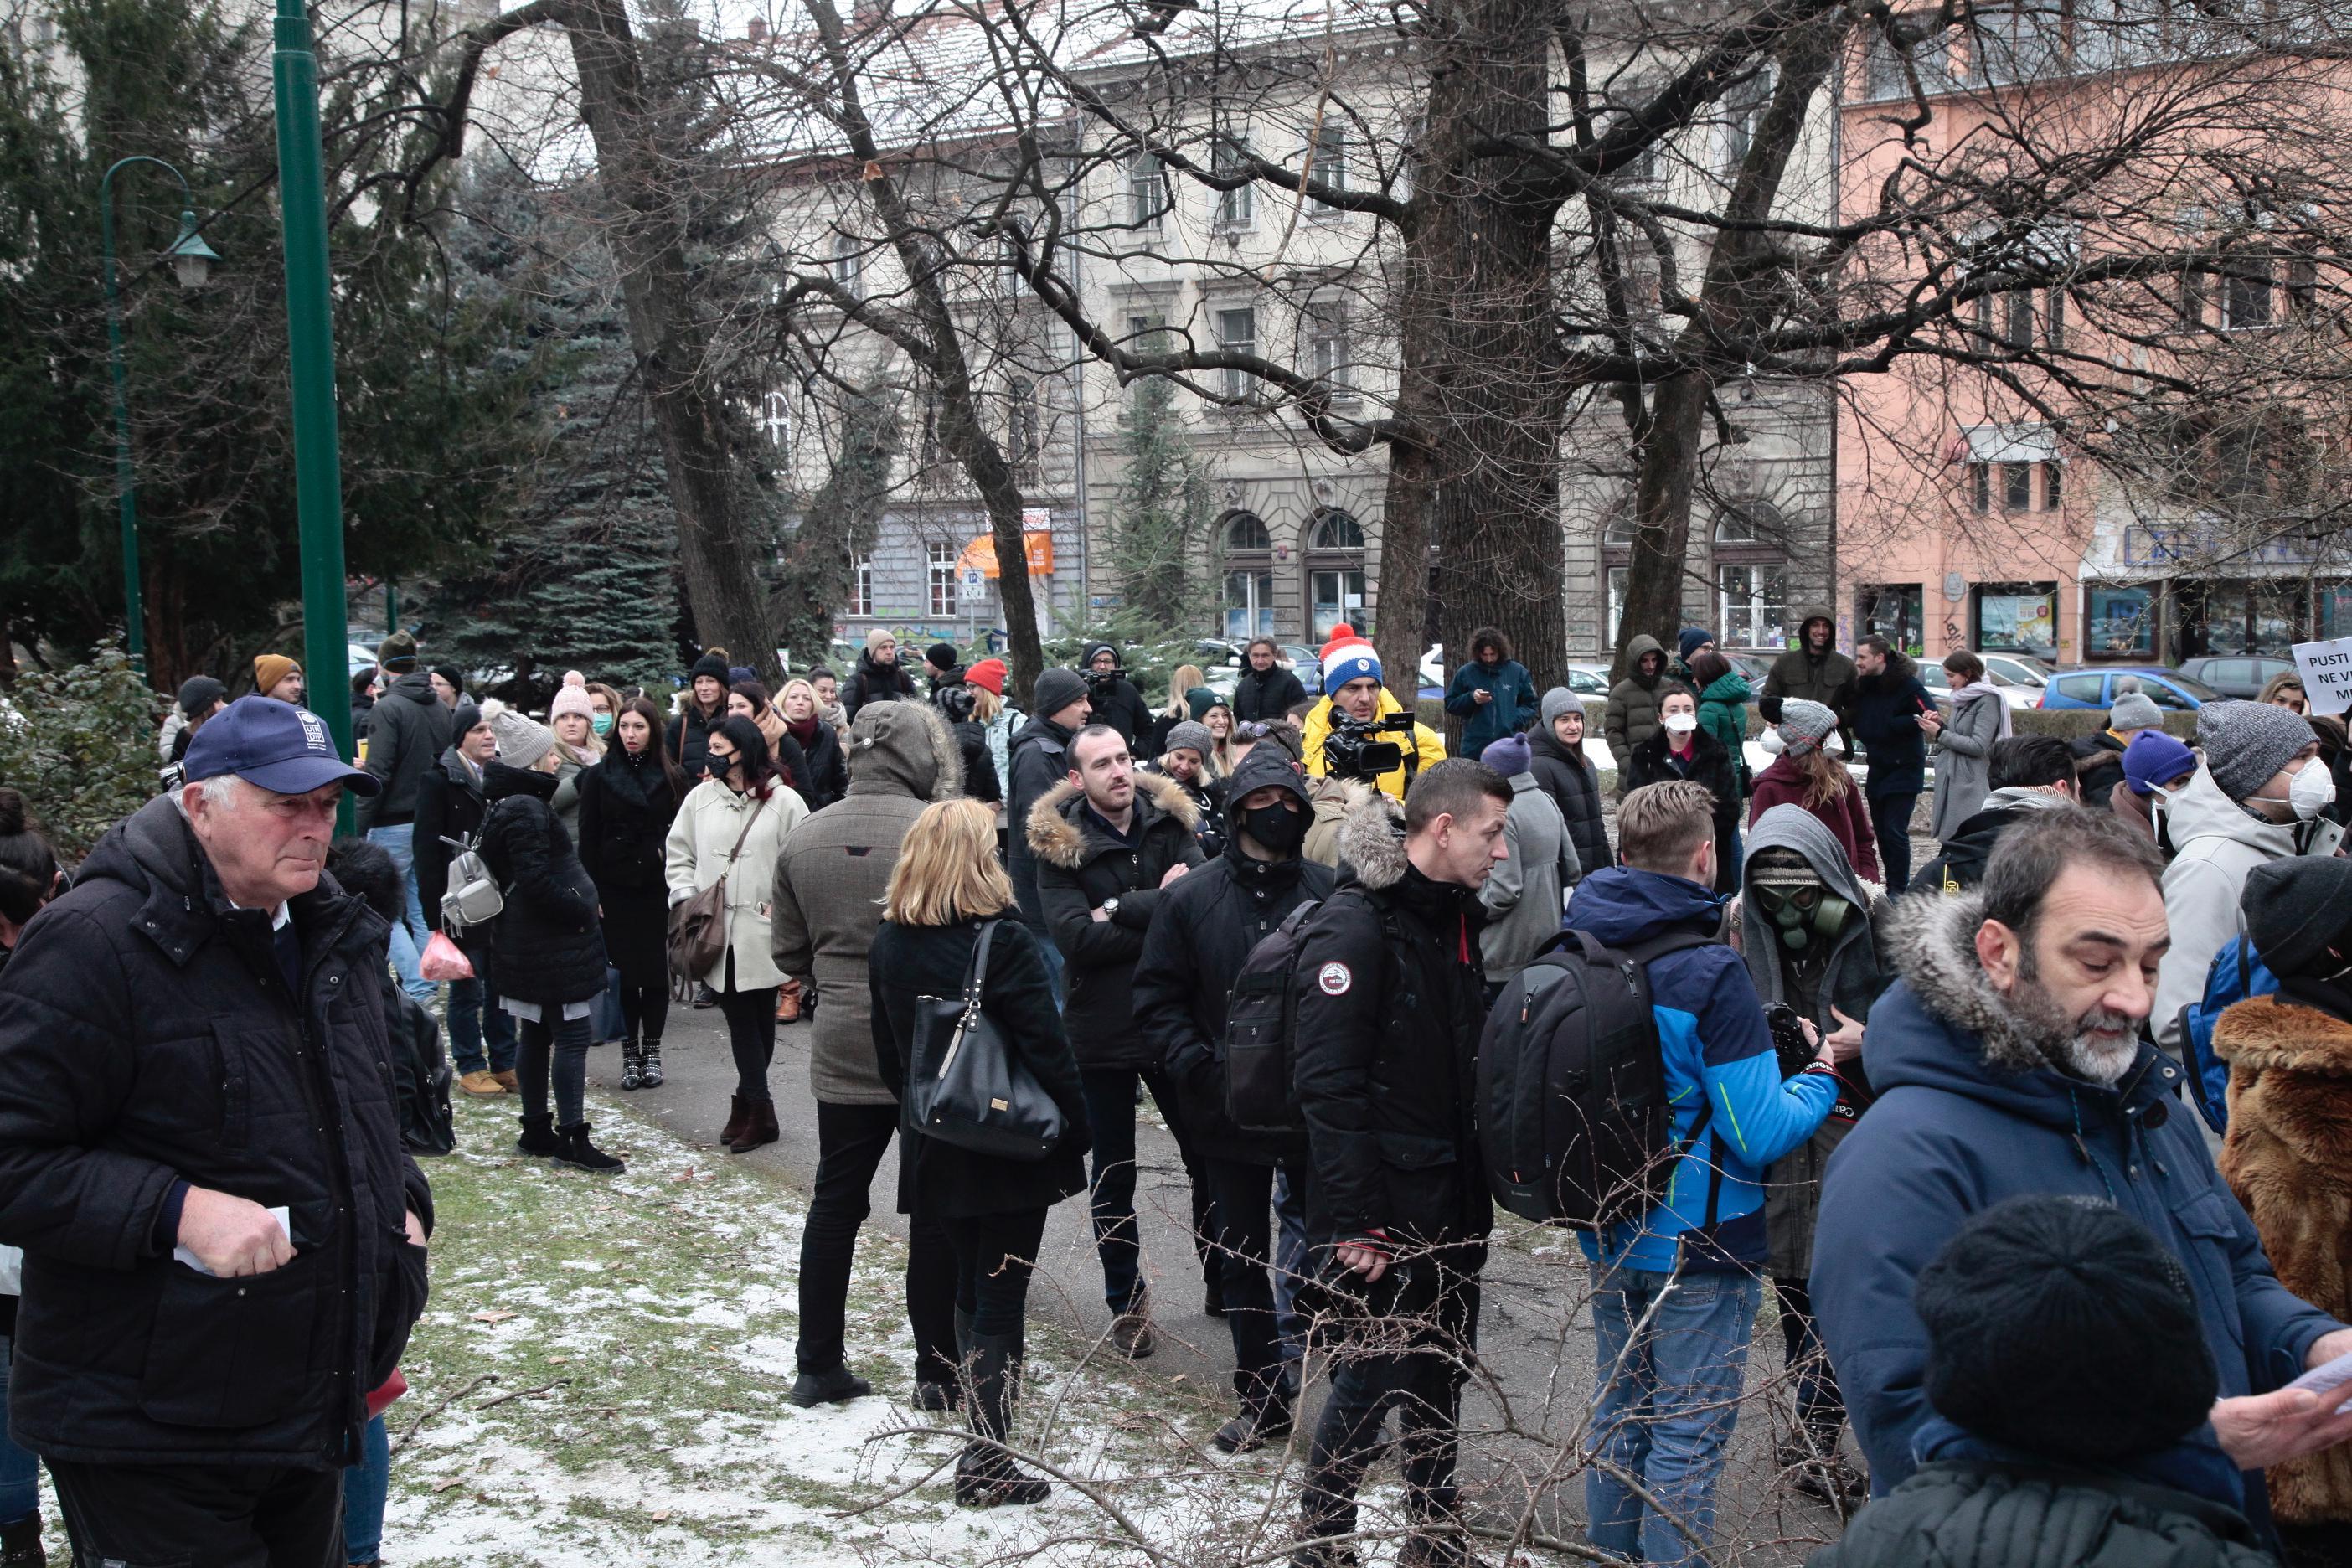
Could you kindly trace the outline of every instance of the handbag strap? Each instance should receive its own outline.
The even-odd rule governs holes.
[[[994,930],[1003,923],[1001,920],[991,919],[982,922],[969,967],[965,987],[966,1013],[977,1012],[982,1006],[988,957]]]
[[[728,857],[730,868],[737,858],[751,827],[767,803],[763,797],[755,801],[754,806]]]

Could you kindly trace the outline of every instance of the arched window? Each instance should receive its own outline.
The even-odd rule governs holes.
[[[1776,651],[1787,647],[1787,580],[1789,525],[1783,514],[1769,500],[1750,497],[1724,502],[1715,513],[1713,531],[1717,636],[1724,647]]]
[[[1218,532],[1223,542],[1223,636],[1235,640],[1275,634],[1273,544],[1268,526],[1255,512],[1240,511],[1230,515]]]
[[[1366,537],[1359,521],[1346,510],[1327,507],[1317,511],[1309,520],[1305,566],[1307,593],[1309,641],[1319,643],[1328,637],[1332,626],[1344,622],[1368,636],[1370,629],[1364,614]]]

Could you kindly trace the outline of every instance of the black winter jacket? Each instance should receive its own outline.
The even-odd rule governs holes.
[[[1294,1088],[1305,1121],[1313,1173],[1307,1220],[1309,1243],[1318,1247],[1384,1235],[1393,1250],[1484,1241],[1493,1219],[1475,1129],[1475,1056],[1486,1014],[1479,935],[1485,915],[1474,889],[1432,881],[1405,860],[1401,810],[1383,794],[1352,805],[1342,829],[1343,865],[1337,889],[1307,927],[1297,967]],[[1475,1268],[1475,1258],[1454,1260],[1456,1268]]]
[[[1066,958],[1064,1022],[1081,1065],[1089,1068],[1144,1068],[1157,1067],[1160,1057],[1135,1027],[1131,980],[1151,918],[1164,898],[1160,880],[1171,866],[1204,863],[1193,833],[1198,818],[1190,798],[1170,779],[1138,772],[1129,846],[1113,838],[1089,811],[1083,792],[1066,781],[1042,797],[1027,817],[1025,837],[1036,859],[1037,886],[1048,932]],[[1112,918],[1096,921],[1091,912],[1114,897],[1120,901]]]
[[[485,862],[504,890],[503,910],[489,924],[499,994],[551,1008],[593,997],[604,989],[607,959],[597,912],[597,891],[550,805],[555,775],[513,768],[495,761],[485,764],[485,792],[491,805],[480,849]]]
[[[1154,715],[1139,689],[1125,677],[1102,681],[1089,677],[1082,658],[1079,673],[1087,679],[1093,722],[1106,723],[1118,730],[1139,763],[1154,753],[1150,744]],[[1107,645],[1096,645],[1087,650],[1087,658]]]
[[[813,813],[845,797],[847,784],[845,761],[837,731],[819,718],[807,739],[787,732],[801,749],[803,760],[802,772],[796,772],[794,787]]]
[[[912,700],[917,696],[912,679],[901,665],[879,666],[873,658],[870,649],[861,651],[851,675],[840,684],[839,698],[847,716],[853,720],[860,708],[870,702],[900,699]]]
[[[1541,723],[1528,732],[1532,756],[1532,769],[1538,782],[1559,807],[1585,873],[1614,865],[1615,857],[1609,845],[1596,770],[1580,747],[1568,748]]]
[[[974,721],[967,720],[952,724],[951,729],[961,757],[963,771],[963,792],[968,797],[992,805],[1003,802],[1003,791],[988,743],[986,727]]]
[[[665,742],[671,756],[685,775],[689,788],[701,781],[710,731],[726,717],[723,703],[716,719],[706,717],[689,696],[681,712],[672,720],[665,733]]]
[[[900,1163],[899,1211],[951,1219],[1047,1207],[1087,1186],[1084,1155],[1092,1145],[1079,1075],[1034,936],[1008,910],[993,933],[982,989],[984,1012],[1064,1114],[1065,1137],[1040,1161],[1014,1160],[982,1154],[927,1136],[901,1118],[907,1157]],[[903,926],[885,920],[877,930],[867,963],[872,1038],[880,1077],[905,1106],[905,1083],[914,1046],[917,998],[961,995],[980,928],[978,921],[937,927]]]
[[[1177,1089],[1189,1137],[1200,1153],[1259,1165],[1303,1156],[1304,1136],[1244,1131],[1227,1117],[1224,1037],[1232,984],[1255,946],[1302,902],[1328,899],[1338,882],[1334,869],[1299,858],[1274,862],[1251,859],[1236,841],[1215,858],[1167,889],[1151,921],[1132,983],[1136,1026]],[[1302,826],[1312,819],[1312,806],[1302,782],[1280,753],[1270,751],[1245,757],[1234,782],[1243,795],[1275,784],[1290,790],[1298,799]]]
[[[443,838],[465,840],[479,833],[488,807],[480,782],[452,745],[418,782],[415,824],[413,837],[413,858],[422,909],[428,930],[440,930],[442,900],[447,889],[447,870],[454,853]]]
[[[617,745],[608,749],[603,761],[579,774],[581,839],[577,850],[582,866],[601,893],[656,893],[667,899],[665,845],[679,801],[657,756],[647,753],[633,755]]]
[[[2086,804],[2103,805],[2108,801],[2114,788],[2126,783],[2121,756],[2127,742],[2120,740],[2109,730],[2077,738],[2069,743],[2074,761],[2078,798]]]
[[[425,673],[413,671],[395,679],[372,710],[367,733],[365,769],[383,782],[377,796],[357,800],[355,820],[361,831],[413,822],[417,808],[416,796],[419,781],[454,741],[454,711],[441,702]]]
[[[1276,664],[1262,673],[1245,667],[1236,684],[1231,707],[1242,721],[1277,720],[1286,716],[1291,708],[1308,700],[1307,692],[1296,673]]]
[[[430,1188],[401,1145],[381,975],[386,963],[387,924],[327,878],[289,904],[302,975],[299,997],[289,995],[266,912],[231,908],[173,801],[159,797],[113,828],[80,868],[77,883],[30,921],[0,984],[0,1240],[26,1250],[11,1390],[12,1436],[46,1458],[90,1463],[341,1468],[358,1456],[366,1397],[394,1368],[425,1299],[425,1258],[404,1238],[404,1209],[431,1225]],[[177,1181],[289,1210],[295,1260],[261,1276],[216,1279],[172,1259],[173,1238],[156,1234],[167,1196]]]
[[[1926,787],[1926,738],[1916,721],[1923,714],[1936,710],[1911,659],[1890,650],[1886,670],[1878,676],[1856,678],[1851,728],[1864,751],[1868,766],[1864,793],[1873,801],[1890,795],[1920,794]]]
[[[1738,827],[1741,812],[1741,795],[1737,771],[1727,747],[1703,728],[1695,732],[1690,771],[1685,774],[1669,758],[1669,731],[1662,728],[1633,749],[1621,784],[1624,792],[1653,784],[1686,777],[1706,786],[1714,797],[1717,837],[1720,847]]]
[[[1024,920],[1041,941],[1048,940],[1035,873],[1036,861],[1023,826],[1037,802],[1067,778],[1066,744],[1075,732],[1041,716],[1032,718],[1013,738],[1008,748],[1008,778],[1003,781],[1007,822],[1006,866]]]

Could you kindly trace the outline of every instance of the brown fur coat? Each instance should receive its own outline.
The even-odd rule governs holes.
[[[2342,1320],[2352,1318],[2352,1023],[2274,995],[2238,1002],[2224,1011],[2215,1026],[2214,1049],[2231,1065],[2228,1131],[2218,1166],[2254,1222],[2277,1277],[2294,1294]],[[2280,1520],[2297,1524],[2352,1521],[2352,1447],[2340,1447],[2273,1468],[2267,1472],[2272,1505]]]

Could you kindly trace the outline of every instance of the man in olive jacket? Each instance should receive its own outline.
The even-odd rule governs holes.
[[[771,949],[781,972],[814,985],[818,998],[810,1059],[820,1153],[799,1268],[798,1376],[790,1398],[803,1407],[856,1397],[872,1390],[845,1366],[845,1311],[856,1235],[868,1213],[868,1192],[899,1121],[898,1102],[879,1075],[872,1036],[866,957],[881,918],[882,896],[908,831],[929,804],[961,794],[960,749],[943,717],[929,703],[871,701],[860,709],[851,727],[846,795],[795,825],[782,843],[774,869]],[[919,1399],[925,1408],[945,1409],[957,1383],[952,1254],[939,1223],[917,1215],[910,1226],[907,1288]]]
[[[49,1468],[79,1563],[319,1566],[339,1549],[343,1468],[360,1459],[367,1396],[391,1375],[425,1300],[430,1189],[400,1142],[384,1010],[385,922],[322,873],[341,790],[373,794],[374,780],[342,763],[317,716],[251,695],[207,722],[188,749],[185,784],[117,824],[82,867],[76,885],[31,921],[0,984],[0,1241],[25,1249],[11,1391],[11,1434]]]
[[[1182,1122],[1180,1103],[1161,1071],[1157,1053],[1134,1023],[1132,976],[1164,887],[1205,860],[1195,837],[1198,810],[1173,778],[1138,772],[1124,738],[1108,724],[1089,723],[1069,739],[1069,776],[1038,801],[1026,820],[1026,840],[1035,858],[1037,888],[1048,931],[1065,958],[1065,1023],[1081,1073],[1093,1133],[1093,1219],[1116,1349],[1131,1357],[1148,1356],[1156,1346],[1139,1258],[1139,1242],[1134,1210],[1136,1088],[1139,1077],[1170,1122],[1193,1180],[1195,1229],[1205,1217],[1205,1186]]]
[[[1836,620],[1827,608],[1812,607],[1802,611],[1802,618],[1785,652],[1775,660],[1759,700],[1759,714],[1768,724],[1780,721],[1781,702],[1790,698],[1820,702],[1835,712],[1841,734],[1851,752],[1851,726],[1858,670],[1853,658],[1836,649]]]
[[[1604,710],[1604,739],[1612,753],[1619,776],[1618,793],[1624,793],[1623,775],[1633,751],[1660,729],[1658,689],[1664,681],[1666,655],[1654,638],[1643,633],[1633,637],[1626,646],[1626,675],[1612,687]]]

